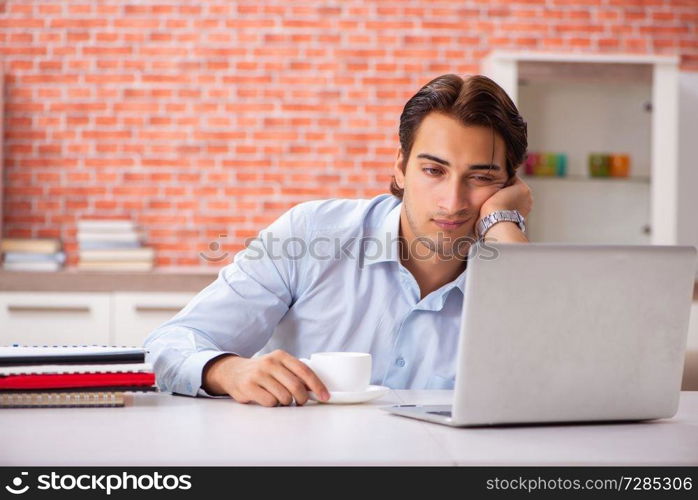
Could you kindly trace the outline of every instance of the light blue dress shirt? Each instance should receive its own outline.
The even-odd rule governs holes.
[[[301,203],[288,211],[266,229],[228,265],[221,269],[216,280],[197,295],[179,313],[152,332],[145,341],[149,362],[153,363],[159,387],[163,390],[186,395],[208,395],[201,388],[203,368],[209,360],[226,352],[251,357],[282,349],[297,357],[308,357],[316,351],[354,351],[371,353],[373,361],[371,383],[397,389],[453,389],[456,358],[466,270],[457,278],[421,299],[417,281],[399,261],[398,242],[401,201],[392,195],[381,195],[369,200],[332,199]]]

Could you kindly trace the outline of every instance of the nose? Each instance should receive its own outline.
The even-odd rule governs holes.
[[[443,191],[439,195],[438,203],[440,211],[441,211],[450,215],[460,214],[468,210],[471,205],[470,199],[471,191],[465,183],[454,181],[446,183],[442,186]]]

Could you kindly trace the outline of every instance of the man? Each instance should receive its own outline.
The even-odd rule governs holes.
[[[150,334],[145,343],[162,389],[186,395],[229,396],[242,403],[254,402],[266,406],[306,404],[310,389],[324,401],[330,397],[325,387],[312,370],[298,359],[319,351],[359,351],[373,354],[372,383],[397,388],[453,388],[455,373],[455,359],[469,247],[476,237],[500,242],[527,242],[521,224],[533,205],[529,188],[515,175],[528,147],[526,125],[512,101],[498,85],[482,75],[463,79],[455,75],[445,75],[432,80],[407,102],[400,119],[399,144],[390,194],[367,200],[325,200],[303,203],[286,212],[219,273],[218,278],[169,321]]]

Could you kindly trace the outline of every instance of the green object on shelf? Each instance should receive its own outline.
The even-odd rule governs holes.
[[[593,153],[589,155],[589,172],[592,177],[609,177],[609,157],[607,154],[599,153]]]

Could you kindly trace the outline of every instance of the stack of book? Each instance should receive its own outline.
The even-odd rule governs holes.
[[[145,349],[136,347],[130,348],[99,346],[13,346],[0,348],[0,408],[45,407],[113,407],[124,406],[124,392],[157,391],[152,365],[145,363]]]
[[[141,243],[142,234],[131,220],[109,219],[84,219],[78,221],[77,239],[79,244],[79,252],[78,269],[85,270],[112,271],[147,271],[153,269],[154,253],[152,247],[143,247]]]
[[[58,239],[35,239],[5,238],[0,243],[0,250],[3,255],[3,269],[18,271],[58,271],[62,266],[65,260],[65,255],[61,250],[61,241]]]

